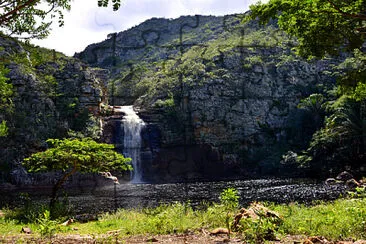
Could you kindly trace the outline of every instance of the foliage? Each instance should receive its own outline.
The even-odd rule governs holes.
[[[11,105],[11,101],[10,99],[13,94],[12,86],[13,85],[6,82],[10,79],[5,76],[8,74],[9,70],[6,68],[5,68],[3,64],[0,64],[0,111],[10,107]]]
[[[38,218],[37,221],[38,222],[41,236],[50,238],[56,233],[59,228],[58,224],[57,226],[57,221],[51,220],[51,217],[50,212],[51,211],[45,210],[42,217]]]
[[[353,99],[346,96],[344,96],[336,103],[334,103],[328,106],[332,110],[332,114],[326,118],[324,127],[319,130],[314,134],[309,147],[306,151],[306,155],[310,156],[312,160],[309,160],[305,155],[304,159],[307,159],[307,165],[319,173],[330,170],[339,171],[346,165],[353,167],[356,167],[362,163],[364,158],[362,133],[363,133],[362,121],[359,116],[360,112],[360,104]]]
[[[45,151],[36,153],[32,155],[28,158],[24,159],[23,165],[31,172],[36,172],[58,170],[66,171],[72,169],[84,173],[93,173],[112,170],[130,170],[131,166],[127,163],[131,160],[125,158],[120,154],[114,151],[114,146],[109,144],[98,143],[88,137],[81,140],[77,139],[48,139],[47,142],[51,147]]]
[[[340,0],[326,1],[319,0],[307,1],[297,0],[293,1],[281,0],[270,0],[267,4],[258,3],[250,7],[251,13],[245,17],[246,20],[259,18],[261,24],[267,23],[272,19],[278,19],[278,24],[280,28],[293,36],[297,37],[299,44],[296,48],[298,52],[301,56],[312,57],[312,56],[323,57],[327,54],[334,55],[346,50],[351,50],[361,47],[363,43],[363,33],[366,29],[362,20],[366,17],[361,13],[365,13],[365,5],[363,0],[345,2]]]
[[[240,223],[241,227],[238,231],[244,235],[245,240],[250,242],[251,243],[262,243],[266,241],[267,240],[275,240],[277,231],[280,227],[280,225],[277,220],[273,217],[260,217],[257,219],[245,218],[241,219]]]
[[[231,210],[236,209],[239,205],[239,197],[238,192],[236,189],[232,188],[226,188],[220,195],[220,201],[227,209]]]
[[[366,187],[357,187],[353,190],[355,191],[349,191],[348,193],[351,198],[366,198]]]
[[[169,98],[164,100],[159,99],[155,102],[154,106],[158,107],[159,108],[173,108],[175,106],[174,102],[174,98],[172,97]]]
[[[0,64],[0,137],[2,137],[7,136],[8,132],[8,128],[5,120],[6,119],[1,116],[4,114],[11,112],[13,108],[13,104],[11,99],[13,95],[13,85],[6,82],[9,80],[6,76],[9,71],[9,70],[5,68],[3,64]]]
[[[114,145],[99,143],[89,138],[85,138],[81,139],[48,139],[47,142],[51,147],[45,151],[36,153],[25,159],[24,158],[23,164],[28,170],[30,172],[63,171],[64,175],[57,181],[53,188],[50,207],[54,218],[55,208],[57,198],[57,192],[65,181],[72,175],[77,172],[86,173],[95,173],[113,170],[127,171],[132,169],[131,165],[127,163],[132,159],[128,158],[124,158],[122,154],[117,153],[114,149]]]
[[[6,122],[4,119],[0,124],[0,137],[2,137],[7,136],[8,132],[8,128],[6,124]]]
[[[8,0],[0,2],[0,26],[6,35],[10,35],[28,39],[33,38],[45,38],[49,33],[53,21],[56,19],[60,27],[64,25],[64,18],[63,11],[67,11],[71,8],[70,4],[71,0]],[[118,10],[120,6],[121,0],[98,0],[98,6],[103,7],[108,7],[109,2],[112,2],[113,10]]]
[[[261,24],[267,23],[274,19],[278,19],[278,26],[287,33],[297,38],[298,44],[295,48],[298,54],[310,59],[314,57],[321,58],[331,55],[340,55],[344,60],[334,70],[334,74],[338,79],[338,92],[339,98],[333,101],[334,105],[344,101],[344,96],[348,98],[342,106],[328,111],[330,115],[325,121],[324,127],[315,133],[308,149],[299,161],[307,163],[316,171],[320,169],[330,171],[335,169],[339,170],[345,165],[360,166],[366,151],[366,88],[365,84],[366,78],[366,57],[362,46],[365,40],[365,35],[366,28],[365,23],[366,17],[364,13],[366,9],[366,2],[362,0],[344,2],[340,0],[324,1],[320,0],[308,1],[297,0],[293,1],[281,0],[270,0],[267,4],[258,3],[251,6],[251,12],[245,17],[246,21],[258,18]],[[323,99],[316,94],[313,95],[300,103],[300,107],[310,107],[313,112],[322,112]],[[315,113],[314,116],[320,117]]]
[[[304,99],[302,99],[298,105],[298,108],[300,108],[308,110],[314,113],[318,113],[322,110],[324,110],[323,103],[324,105],[324,96],[321,94],[311,94],[310,96]]]

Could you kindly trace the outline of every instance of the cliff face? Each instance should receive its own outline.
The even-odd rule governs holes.
[[[105,91],[104,79],[107,73],[100,69],[91,68],[77,60],[63,56],[62,54],[24,44],[8,38],[0,38],[0,57],[8,71],[6,75],[8,82],[13,85],[14,94],[12,98],[13,106],[12,112],[0,116],[7,121],[9,129],[8,137],[0,137],[0,163],[2,171],[0,181],[20,181],[18,172],[23,170],[17,167],[24,157],[45,147],[45,140],[49,138],[57,138],[65,136],[69,130],[86,132],[87,128],[96,127],[90,134],[99,133],[97,120],[90,115],[98,115]]]
[[[335,60],[308,62],[297,57],[290,49],[297,43],[277,29],[275,22],[263,28],[254,23],[240,24],[241,16],[214,17],[210,16],[186,16],[175,20],[151,19],[127,31],[110,35],[108,40],[98,44],[91,45],[83,52],[75,55],[92,65],[108,68],[111,72],[109,87],[109,100],[116,105],[134,104],[140,110],[140,115],[148,125],[143,132],[144,148],[142,153],[145,160],[143,171],[145,179],[153,181],[178,180],[242,176],[252,177],[267,174],[285,174],[285,167],[279,163],[283,153],[290,149],[300,149],[306,145],[315,129],[316,123],[306,111],[296,108],[299,101],[314,92],[320,92],[334,84],[334,80],[327,76],[325,72]]]

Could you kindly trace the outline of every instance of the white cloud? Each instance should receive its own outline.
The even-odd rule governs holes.
[[[137,1],[133,0],[123,0],[121,7],[118,11],[114,12],[109,8],[99,8],[97,5],[97,0],[74,0],[71,5],[71,11],[65,14],[65,25],[61,28],[55,26],[48,39],[32,41],[35,44],[63,52],[68,55],[72,55],[76,52],[80,52],[88,45],[92,43],[103,41],[109,33],[122,31],[137,25],[142,22],[150,18],[155,17],[177,18],[182,15],[193,15],[197,14],[208,15],[221,15],[244,12],[248,10],[250,4],[257,2],[256,0],[141,0]]]

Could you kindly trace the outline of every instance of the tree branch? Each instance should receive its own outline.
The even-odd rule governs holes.
[[[366,20],[366,15],[362,14],[353,14],[347,13],[340,9],[340,7],[336,5],[333,1],[329,0],[326,1],[330,4],[331,4],[334,9],[339,13],[344,16],[348,17],[362,20]]]
[[[17,14],[17,12],[35,3],[40,0],[29,0],[23,4],[18,6],[12,10],[7,13],[6,13],[1,16],[0,17],[0,25],[1,25],[6,22],[12,19],[14,17],[11,15]]]

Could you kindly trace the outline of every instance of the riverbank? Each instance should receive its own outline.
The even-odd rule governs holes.
[[[144,243],[148,241],[160,243],[222,243],[226,242],[239,243],[244,241],[257,242],[287,243],[288,240],[303,242],[308,236],[320,236],[330,242],[345,241],[352,243],[358,240],[366,240],[366,198],[350,199],[340,199],[330,202],[318,202],[308,205],[294,203],[288,204],[263,204],[269,209],[280,215],[281,221],[274,221],[274,219],[262,217],[250,219],[243,218],[238,229],[230,233],[230,239],[228,233],[214,233],[217,227],[225,229],[228,224],[232,227],[232,223],[239,212],[238,206],[229,205],[233,198],[228,202],[221,198],[222,202],[215,204],[203,205],[199,208],[194,209],[188,204],[177,203],[168,205],[162,205],[158,207],[135,210],[120,209],[113,213],[108,213],[98,216],[98,219],[84,223],[80,221],[62,225],[66,218],[61,218],[55,221],[43,214],[28,223],[18,221],[13,211],[4,209],[0,221],[0,242],[11,243],[21,240],[39,243],[48,243],[51,239],[53,243]],[[31,234],[19,233],[26,226],[33,232]]]

